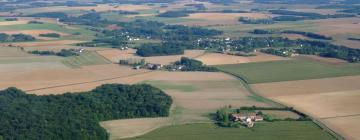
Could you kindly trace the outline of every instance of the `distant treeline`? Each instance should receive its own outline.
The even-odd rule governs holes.
[[[360,41],[360,38],[348,38],[348,40]]]
[[[36,39],[33,36],[24,34],[17,34],[9,35],[4,33],[0,33],[0,42],[22,42],[29,41],[33,41]]]
[[[156,16],[161,17],[169,17],[174,18],[181,17],[185,17],[189,16],[189,11],[185,11],[184,10],[180,11],[167,11]]]
[[[274,20],[270,19],[255,19],[244,17],[240,17],[238,21],[245,24],[273,24],[275,23]]]
[[[311,38],[316,39],[331,40],[332,40],[332,37],[329,37],[324,35],[308,32],[298,31],[288,30],[284,30],[286,31],[282,31],[282,33],[291,34],[297,34],[305,36]]]
[[[324,15],[316,13],[302,12],[293,11],[285,10],[270,10],[269,12],[273,14],[282,15],[284,16],[279,16],[272,18],[275,21],[291,21],[308,20],[320,19],[335,18],[341,18],[354,17],[357,15],[349,14],[342,14]]]
[[[39,36],[44,37],[48,37],[57,38],[61,37],[61,35],[57,33],[47,33],[45,34],[39,34]]]
[[[61,139],[65,140],[76,139],[91,139],[104,140],[109,139],[109,135],[106,130],[99,125],[100,121],[130,118],[168,116],[170,107],[172,103],[172,98],[159,89],[146,84],[138,85],[107,84],[98,87],[88,92],[74,93],[67,93],[60,95],[55,95],[39,96],[31,94],[27,94],[19,89],[14,88],[10,88],[0,91],[0,139],[8,140],[9,139],[24,140],[40,140]]]
[[[54,55],[64,57],[76,56],[79,54],[75,51],[77,50],[71,49],[60,49],[62,50],[58,52],[50,51],[41,51],[37,50],[33,51],[29,51],[29,53],[39,55]]]

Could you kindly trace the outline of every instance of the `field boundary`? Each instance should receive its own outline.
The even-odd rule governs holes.
[[[150,73],[155,72],[153,71],[148,71],[146,72],[139,73],[123,76],[113,77],[104,79],[100,79],[91,81],[81,82],[68,84],[60,85],[46,87],[34,89],[24,90],[25,92],[29,92],[43,90],[54,88],[64,87],[76,85],[80,85],[84,84],[93,83],[112,80],[123,78],[126,78],[139,75]]]
[[[228,74],[238,79],[243,85],[248,92],[254,96],[259,98],[267,102],[284,107],[288,107],[286,105],[272,100],[264,97],[256,93],[251,87],[248,83],[245,78],[242,77],[227,71],[219,70],[222,72],[226,74]],[[311,118],[312,122],[316,124],[319,127],[331,135],[335,138],[339,140],[345,140],[345,138],[338,133],[333,130],[324,124],[320,121],[311,116],[308,116]]]

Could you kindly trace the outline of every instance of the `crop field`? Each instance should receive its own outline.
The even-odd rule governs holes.
[[[346,77],[326,78],[320,79],[306,80],[294,81],[280,82],[257,84],[252,85],[255,91],[265,97],[278,101],[287,105],[292,106],[318,119],[334,130],[342,134],[345,138],[352,139],[359,137],[358,133],[352,133],[360,130],[358,126],[360,122],[353,118],[357,118],[360,112],[358,108],[359,104],[358,100],[360,99],[360,88],[358,84],[360,81],[360,76],[348,76]]]
[[[141,57],[136,55],[136,50],[134,49],[123,50],[115,49],[107,49],[105,50],[97,51],[99,54],[115,63],[119,62],[119,60],[128,59],[145,59],[146,62],[152,63],[163,64],[167,64],[180,60],[181,57],[187,57],[194,58],[202,55],[205,52],[202,50],[186,50],[184,55],[180,55],[164,56],[143,57]]]
[[[246,90],[238,80],[228,75],[220,73],[187,72],[161,72],[156,76],[150,77],[142,82],[145,83],[150,84],[163,90],[173,98],[174,102],[170,116],[165,120],[164,119],[154,121],[160,121],[161,127],[169,125],[178,125],[192,123],[200,123],[198,122],[209,123],[213,122],[209,117],[210,113],[214,112],[218,109],[222,107],[231,105],[233,107],[237,107],[250,105],[263,106],[272,106],[272,104],[265,102],[261,102],[253,99],[251,94],[246,91]],[[138,135],[160,127],[158,123],[151,123],[146,119],[128,119],[130,120],[110,121],[106,123],[114,125],[106,128],[112,133],[110,133],[111,137],[119,137],[121,138],[133,136],[138,136]],[[123,124],[137,124],[141,126],[129,127]],[[122,135],[120,134],[125,132],[129,132]]]
[[[256,19],[269,18],[270,16],[270,15],[258,13],[193,13],[195,14],[190,14],[189,17],[184,17],[187,19],[194,19],[203,20],[198,22],[197,21],[193,22],[189,22],[185,24],[192,25],[207,25],[226,24],[224,25],[228,24],[232,25],[233,24],[239,24],[239,23],[238,19],[241,17],[247,17]]]
[[[314,79],[332,77],[356,75],[360,74],[359,65],[350,65],[352,64],[344,65],[334,65],[316,62],[311,61],[297,60],[287,60],[285,61],[279,61],[263,62],[243,64],[222,65],[216,66],[221,70],[243,77],[247,82],[252,84],[257,83],[275,82],[284,81],[288,81],[310,79]]]
[[[101,12],[113,10],[117,10],[134,11],[150,9],[152,7],[150,7],[146,5],[127,5],[125,4],[121,5],[113,6],[106,4],[100,4],[96,6],[84,6],[76,7],[58,6],[47,7],[33,8],[21,9],[14,11],[20,13],[25,13],[29,15],[31,14],[47,12],[57,12],[59,11],[73,13],[77,13],[92,10],[94,10],[98,12]]]
[[[66,58],[62,61],[64,64],[70,67],[75,67],[73,68],[84,66],[93,65],[110,64],[111,62],[105,58],[95,52],[84,52],[78,56],[74,56]]]
[[[287,60],[287,58],[270,55],[262,53],[256,53],[256,56],[247,57],[241,56],[230,55],[218,53],[207,53],[203,55],[196,58],[198,60],[203,62],[204,64],[209,65],[216,65],[235,64],[245,63],[258,62],[270,61],[283,60]]]
[[[329,135],[321,130],[314,124],[311,122],[276,122],[272,123],[260,123],[252,129],[244,128],[224,128],[218,127],[212,124],[194,124],[175,126],[171,126],[162,128],[154,131],[142,136],[134,138],[128,139],[126,140],[182,140],[186,139],[209,140],[217,140],[221,139],[232,140],[237,140],[243,138],[250,140],[264,140],[262,139],[271,140],[285,139],[298,140],[329,140],[334,139]]]

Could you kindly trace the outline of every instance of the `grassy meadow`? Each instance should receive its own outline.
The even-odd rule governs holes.
[[[250,84],[271,82],[290,81],[298,80],[313,79],[344,76],[356,75],[360,74],[360,65],[349,65],[351,64],[343,65],[333,65],[315,62],[302,60],[286,60],[284,61],[278,61],[262,62],[243,64],[239,64],[221,65],[217,66],[220,70],[242,77]]]
[[[254,128],[249,129],[244,127],[238,128],[222,128],[217,126],[213,124],[193,124],[172,126],[161,128],[139,137],[131,138],[125,140],[219,140],[223,139],[230,140],[237,140],[241,139],[252,140],[277,140],[281,139],[294,140],[329,140],[334,139],[331,135],[323,131],[317,126],[312,122],[305,121],[299,122],[288,122],[284,121],[284,122],[261,123],[257,123]]]

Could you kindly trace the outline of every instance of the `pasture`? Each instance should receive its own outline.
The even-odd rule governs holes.
[[[356,64],[334,65],[323,63],[310,61],[300,60],[286,60],[284,61],[278,61],[262,62],[243,64],[220,65],[216,66],[221,70],[244,78],[249,84],[260,83],[273,82],[288,81],[323,78],[345,76],[356,75],[360,74],[359,65]]]
[[[186,139],[193,140],[193,139],[200,140],[217,140],[221,139],[232,140],[238,140],[243,138],[249,140],[264,140],[262,139],[270,140],[287,139],[296,140],[329,140],[334,139],[333,137],[320,129],[313,122],[284,122],[262,123],[257,123],[254,128],[250,129],[242,127],[240,128],[223,128],[216,126],[212,124],[190,124],[186,125],[172,126],[161,128],[139,137],[131,138],[125,140],[182,140]]]

